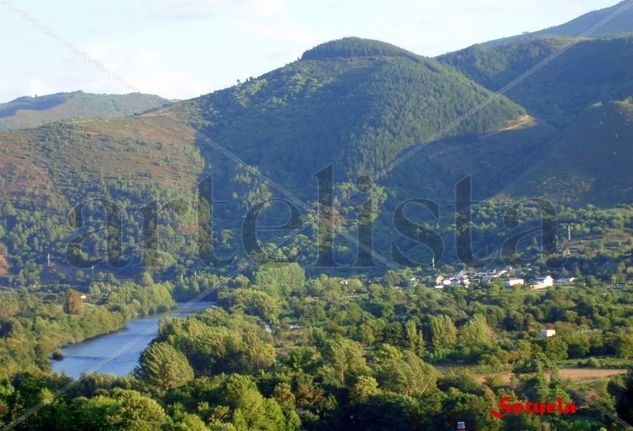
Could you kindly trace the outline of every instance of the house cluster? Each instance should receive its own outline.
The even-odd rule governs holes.
[[[522,287],[526,286],[536,290],[551,287],[555,284],[573,284],[577,281],[575,277],[566,277],[555,279],[550,275],[546,275],[530,277],[530,281],[516,274],[515,270],[511,267],[497,268],[484,271],[467,271],[463,270],[450,275],[437,275],[435,278],[435,288],[441,289],[446,287],[455,286],[467,287],[474,286],[479,286],[483,283],[489,283],[499,279],[505,287]]]
[[[435,278],[435,288],[443,288],[449,286],[458,286],[469,287],[471,283],[471,276],[464,271],[461,271],[455,274],[447,276],[439,275]]]

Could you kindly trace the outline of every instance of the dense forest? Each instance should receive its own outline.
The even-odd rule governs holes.
[[[472,430],[520,429],[531,430],[625,429],[622,420],[631,421],[633,376],[622,374],[608,380],[584,381],[563,376],[568,367],[598,368],[627,366],[633,357],[633,303],[630,288],[615,288],[599,282],[540,291],[503,287],[499,281],[480,289],[450,288],[439,290],[422,283],[407,287],[400,286],[412,273],[391,271],[380,279],[318,277],[310,280],[298,264],[264,266],[248,277],[227,278],[200,274],[171,283],[155,283],[147,274],[141,283],[93,282],[84,301],[72,290],[44,295],[3,292],[3,345],[20,364],[18,369],[4,363],[0,415],[4,425],[16,421],[16,429],[140,430],[161,429],[300,430],[350,429],[367,430],[453,429],[457,421],[465,421]],[[89,374],[76,381],[48,372],[47,351],[66,342],[120,326],[127,316],[171,305],[170,293],[182,299],[194,296],[203,290],[216,299],[218,305],[185,320],[164,319],[158,337],[145,351],[133,376],[119,377]],[[579,406],[575,416],[512,415],[501,422],[488,413],[504,395],[514,400],[548,401],[560,398]],[[556,336],[544,339],[539,335],[543,327],[556,328]]]

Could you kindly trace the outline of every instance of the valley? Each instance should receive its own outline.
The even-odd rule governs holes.
[[[143,93],[101,94],[78,91],[23,97],[0,104],[0,428],[22,430],[310,431],[333,430],[476,430],[625,430],[633,426],[633,65],[633,3],[628,0],[544,30],[493,40],[431,58],[383,41],[349,36],[320,43],[272,70],[200,96],[178,100]],[[491,415],[505,397],[517,403],[572,402],[578,411],[568,415]],[[195,1],[160,28],[182,28]],[[145,51],[141,66],[161,61],[159,55]],[[166,19],[155,10],[138,21]],[[211,48],[199,56],[217,56]],[[191,23],[191,35],[202,29]]]

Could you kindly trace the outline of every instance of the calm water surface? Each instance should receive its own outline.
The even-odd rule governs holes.
[[[200,312],[212,306],[212,302],[200,302],[187,307],[183,304],[179,305],[176,309],[170,312],[151,315],[129,321],[124,329],[118,332],[101,336],[79,343],[67,346],[61,350],[64,357],[61,361],[52,361],[52,368],[54,372],[65,373],[68,377],[78,378],[85,372],[91,372],[108,373],[123,376],[129,374],[136,366],[140,355],[158,334],[158,324],[161,319],[167,316],[181,318]]]

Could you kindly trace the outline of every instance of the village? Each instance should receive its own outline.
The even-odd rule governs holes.
[[[414,287],[423,284],[436,289],[442,289],[451,287],[474,288],[486,288],[493,284],[500,284],[506,288],[522,288],[536,290],[546,289],[558,285],[572,287],[579,283],[578,277],[556,277],[552,274],[534,274],[534,270],[528,267],[521,272],[510,266],[507,267],[487,269],[482,271],[471,269],[464,269],[457,271],[442,273],[441,271],[432,276],[430,281],[427,276],[416,275],[409,278],[407,287]]]

